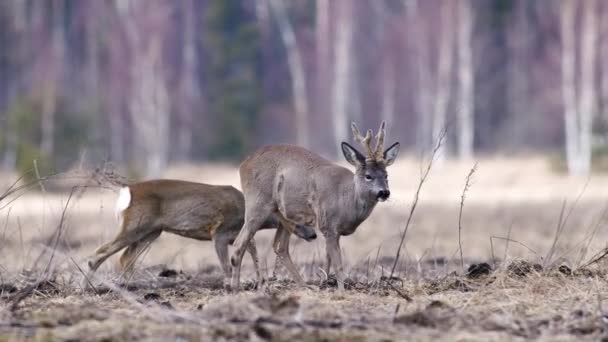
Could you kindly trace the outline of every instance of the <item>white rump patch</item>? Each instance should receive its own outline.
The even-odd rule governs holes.
[[[130,190],[128,187],[124,187],[120,189],[116,204],[115,211],[116,216],[120,223],[120,220],[121,222],[123,212],[129,207],[131,200],[131,195]]]

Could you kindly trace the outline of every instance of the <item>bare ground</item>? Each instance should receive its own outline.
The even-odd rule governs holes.
[[[0,340],[342,340],[548,340],[597,340],[608,337],[608,315],[604,303],[608,294],[606,266],[603,260],[587,265],[606,245],[606,201],[603,196],[608,186],[608,176],[594,175],[590,180],[565,177],[551,173],[544,161],[534,159],[482,161],[464,207],[462,239],[464,260],[460,259],[457,226],[460,197],[469,165],[447,163],[434,171],[425,188],[407,236],[405,248],[394,278],[388,278],[401,232],[418,179],[419,162],[405,161],[390,171],[393,200],[378,207],[370,219],[352,236],[344,237],[342,245],[350,276],[345,293],[336,290],[334,279],[321,272],[324,255],[322,239],[311,244],[294,240],[294,257],[308,282],[307,288],[298,288],[281,274],[255,290],[251,266],[246,263],[244,291],[232,294],[224,290],[212,244],[163,235],[141,259],[134,274],[122,278],[111,258],[93,280],[96,289],[85,291],[81,288],[83,263],[94,248],[116,234],[112,190],[90,190],[69,199],[68,193],[28,192],[0,210]],[[166,177],[239,185],[235,170],[225,166],[194,167],[188,166],[172,169]],[[270,248],[271,231],[256,237],[269,275],[274,262]]]

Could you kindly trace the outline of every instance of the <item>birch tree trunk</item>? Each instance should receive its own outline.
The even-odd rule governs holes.
[[[433,103],[433,119],[432,140],[438,139],[445,127],[447,120],[447,107],[450,96],[452,83],[451,74],[452,76],[453,45],[452,21],[453,11],[452,2],[448,1],[441,2],[441,32],[436,83],[435,101]],[[437,158],[441,160],[445,159],[447,144],[443,144],[437,152]]]
[[[151,45],[136,57],[138,61],[134,64],[132,76],[133,84],[130,106],[130,111],[133,123],[136,150],[144,157],[146,176],[152,178],[159,178],[167,165],[168,160],[169,132],[169,103],[167,91],[162,74],[161,45],[159,39],[154,39],[148,44]]]
[[[601,39],[600,46],[600,78],[601,92],[600,97],[602,113],[601,114],[604,122],[608,122],[608,6],[604,3],[600,11],[602,20],[600,20],[601,25],[600,32]],[[607,143],[608,135],[603,138],[605,139],[604,143]]]
[[[561,4],[560,13],[561,45],[562,100],[564,108],[565,138],[566,142],[566,156],[569,172],[572,174],[579,172],[578,167],[579,135],[578,123],[575,75],[575,35],[574,30],[575,8],[575,0],[563,0]]]
[[[40,149],[43,155],[48,158],[53,158],[55,141],[54,137],[55,131],[55,116],[60,78],[64,54],[65,45],[63,27],[63,8],[57,0],[53,7],[53,17],[51,35],[51,51],[49,65],[47,68],[42,90],[41,132],[41,140]]]
[[[350,80],[351,64],[352,28],[352,16],[351,9],[352,3],[348,0],[344,0],[340,1],[341,9],[339,13],[335,47],[335,68],[333,88],[333,100],[334,132],[335,144],[338,150],[338,155],[342,154],[340,146],[341,142],[348,140],[348,92]]]
[[[182,55],[182,61],[180,75],[180,96],[179,113],[180,117],[177,140],[177,158],[183,161],[189,159],[192,150],[193,128],[193,112],[195,111],[196,99],[200,94],[200,90],[197,79],[197,59],[195,41],[196,38],[194,33],[195,27],[195,12],[193,0],[189,0],[183,3],[184,27],[184,41]]]
[[[459,111],[458,153],[459,159],[469,159],[473,157],[474,141],[474,95],[473,88],[474,86],[472,52],[472,29],[474,20],[470,0],[460,0],[458,3],[458,13],[459,17],[458,32],[458,72],[459,94],[459,104],[457,107]]]
[[[385,4],[380,2],[373,2],[373,8],[377,18],[377,26],[375,32],[374,39],[378,40],[383,42],[381,51],[382,55],[382,84],[381,107],[381,116],[382,120],[387,122],[390,127],[394,120],[395,114],[396,79],[395,59],[391,49],[386,47],[390,47],[390,35],[387,31],[387,28],[389,19],[385,12]]]
[[[154,32],[142,32],[136,24],[135,15],[137,5],[142,5],[142,1],[132,0],[126,3],[116,4],[118,10],[124,18],[128,43],[131,51],[131,82],[129,108],[132,122],[134,147],[134,153],[148,178],[158,178],[167,166],[169,150],[169,97],[162,71],[163,66],[162,49],[162,36],[161,27],[156,26]],[[153,12],[154,19],[158,20],[166,15],[166,5],[161,2],[153,4],[159,8],[148,9],[148,12]],[[159,20],[156,24],[162,26]]]
[[[331,88],[329,84],[330,77],[331,63],[329,43],[330,39],[330,24],[329,19],[330,5],[329,0],[316,0],[316,17],[315,40],[316,49],[315,53],[316,75],[315,108],[316,115],[315,124],[319,125],[323,122],[326,122],[330,109],[329,105],[330,93]],[[323,136],[330,136],[334,131],[325,131],[319,128],[317,131]],[[329,145],[329,140],[318,139],[317,144],[322,145],[317,147]],[[325,152],[333,153],[333,149]]]
[[[301,56],[294,31],[288,17],[284,2],[281,0],[267,0],[270,7],[276,19],[282,40],[286,48],[288,65],[290,72],[295,114],[295,131],[297,144],[304,147],[310,147],[309,137],[310,139],[308,117],[308,101],[306,80],[303,62]]]
[[[5,121],[1,123],[4,128],[2,132],[4,136],[4,154],[2,157],[2,167],[6,170],[15,170],[17,162],[17,151],[19,138],[17,130],[14,126],[13,120],[6,109],[5,112]],[[23,1],[19,2],[10,2],[8,5],[9,10],[11,11],[10,16],[13,20],[14,29],[17,37],[22,38],[27,35],[27,4]],[[6,100],[7,106],[4,108],[9,109],[13,106],[15,97],[17,98],[19,91],[17,82],[9,82],[6,86]],[[7,51],[11,58],[18,59],[21,57],[19,51]]]
[[[430,139],[432,134],[432,107],[430,68],[428,63],[429,57],[427,42],[428,35],[424,26],[424,20],[420,15],[418,0],[404,0],[404,4],[407,12],[408,28],[407,38],[414,61],[417,97],[414,99],[418,120],[418,128],[416,134],[416,142],[417,146],[420,151],[426,151],[432,147],[433,141]]]
[[[585,0],[583,3],[583,9],[581,47],[581,69],[579,110],[580,120],[579,128],[580,132],[580,141],[579,146],[580,164],[577,173],[584,175],[590,174],[591,168],[592,134],[592,128],[594,116],[596,109],[596,98],[595,85],[596,65],[597,21],[597,4],[596,0]]]
[[[381,112],[382,120],[387,122],[390,128],[394,121],[395,113],[395,100],[396,90],[395,69],[393,60],[394,59],[390,58],[384,61],[383,66],[383,74],[382,99]]]

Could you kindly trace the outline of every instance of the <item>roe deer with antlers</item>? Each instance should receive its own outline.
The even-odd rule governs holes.
[[[220,263],[225,275],[225,284],[229,285],[231,270],[228,254],[228,245],[233,243],[244,223],[244,197],[240,191],[231,186],[219,186],[175,180],[155,180],[133,184],[120,190],[116,206],[116,213],[120,223],[120,231],[113,241],[99,247],[88,263],[91,272],[95,272],[105,260],[122,249],[126,248],[120,259],[120,264],[123,269],[130,269],[138,257],[163,231],[198,240],[213,240]],[[314,228],[301,225],[287,227],[292,233],[308,241],[317,238]],[[251,240],[245,246],[251,255],[259,282],[262,278],[259,268],[255,241]],[[268,216],[261,225],[264,228],[276,228],[280,226],[280,222],[275,216]]]
[[[339,289],[344,290],[344,278],[339,241],[340,237],[352,234],[363,221],[368,217],[378,202],[387,200],[390,195],[386,167],[394,163],[399,151],[399,142],[395,143],[384,151],[385,123],[383,121],[376,136],[376,145],[372,148],[371,141],[373,132],[369,129],[365,137],[361,135],[356,125],[352,123],[352,128],[355,139],[360,142],[365,149],[365,155],[344,141],[341,146],[344,156],[349,163],[355,167],[355,173],[301,147],[286,145],[274,145],[261,148],[240,165],[240,174],[242,187],[245,198],[245,224],[236,239],[234,253],[231,259],[233,270],[231,287],[236,290],[239,286],[240,267],[246,247],[252,239],[257,230],[261,228],[268,217],[276,214],[285,227],[290,227],[296,224],[313,225],[322,232],[326,242],[327,275],[334,262]],[[301,285],[303,281],[289,255],[289,231],[279,227],[275,236],[274,247],[279,260],[283,261],[294,280]]]

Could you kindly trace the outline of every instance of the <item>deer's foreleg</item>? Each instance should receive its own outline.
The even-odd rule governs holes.
[[[329,276],[329,266],[331,262],[335,262],[336,276],[339,290],[344,291],[344,277],[342,260],[341,253],[338,236],[326,236],[326,251],[328,260],[328,265],[327,267]]]
[[[299,286],[303,286],[304,282],[297,268],[293,262],[289,253],[289,243],[291,235],[287,229],[283,228],[278,228],[275,236],[275,240],[273,246],[275,252],[279,261],[286,267],[292,278]]]

